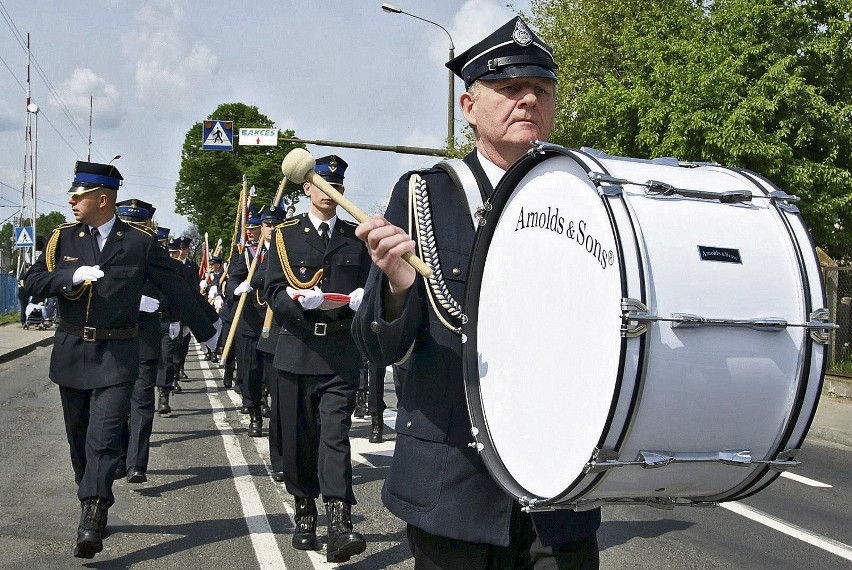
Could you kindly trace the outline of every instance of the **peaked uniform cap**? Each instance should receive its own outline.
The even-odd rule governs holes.
[[[276,225],[280,223],[285,219],[286,215],[285,211],[281,207],[271,206],[264,210],[261,216],[262,223],[273,225]]]
[[[185,249],[190,247],[192,243],[192,239],[189,237],[185,237],[181,238],[181,248]]]
[[[259,214],[255,210],[254,204],[250,204],[245,226],[247,228],[255,228],[261,226],[261,218]]]
[[[68,193],[75,195],[80,195],[99,188],[107,188],[118,190],[122,183],[123,178],[115,165],[78,161],[75,164],[74,179]]]
[[[155,207],[149,203],[135,198],[116,203],[117,209],[117,215],[124,220],[143,222],[152,218],[155,210]]]
[[[213,264],[222,264],[223,262],[222,256],[214,255],[210,257],[210,263]]]
[[[157,239],[161,241],[164,240],[168,240],[171,229],[161,226],[157,228]]]
[[[349,164],[337,155],[330,155],[316,159],[315,172],[328,182],[334,184],[343,184],[344,180],[345,171]]]
[[[175,252],[180,250],[182,241],[181,238],[174,238],[169,241],[168,247],[168,251],[171,252]]]
[[[541,77],[555,79],[557,66],[554,61],[552,48],[534,33],[519,15],[509,21],[487,37],[450,61],[446,63],[446,67],[463,80],[467,89],[478,79],[489,80],[517,77]]]

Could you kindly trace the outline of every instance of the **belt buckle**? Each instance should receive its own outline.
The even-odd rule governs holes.
[[[89,326],[83,326],[83,333],[82,337],[84,341],[89,342],[96,342],[96,328]]]
[[[314,336],[326,336],[327,332],[327,323],[323,322],[318,322],[314,324]]]

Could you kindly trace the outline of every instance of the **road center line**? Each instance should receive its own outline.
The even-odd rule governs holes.
[[[719,505],[721,507],[778,531],[848,560],[852,561],[852,547],[838,541],[818,535],[805,529],[784,521],[739,502],[726,502]]]
[[[820,482],[794,473],[786,472],[782,472],[781,476],[806,485],[814,487],[823,488],[832,488],[832,485]]]
[[[248,464],[243,453],[237,437],[227,420],[209,362],[204,359],[197,343],[193,348],[199,357],[199,362],[205,381],[208,397],[212,410],[214,422],[222,438],[227,458],[231,468],[235,486],[241,505],[259,568],[270,569],[287,569],[265,510],[248,468]]]

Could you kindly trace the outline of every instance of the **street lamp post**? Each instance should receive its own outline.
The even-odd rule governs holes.
[[[448,77],[448,119],[447,130],[448,134],[447,139],[448,149],[455,149],[454,132],[454,103],[455,105],[454,76],[452,70],[449,70]],[[435,25],[444,31],[448,37],[450,42],[449,49],[449,61],[455,57],[454,52],[454,44],[451,36],[448,30],[443,26],[431,20],[415,15],[389,4],[385,3],[381,7],[383,11],[394,14],[404,14],[425,22]]]

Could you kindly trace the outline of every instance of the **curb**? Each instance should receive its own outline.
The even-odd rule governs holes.
[[[54,341],[54,337],[50,336],[33,343],[10,351],[10,352],[4,354],[0,354],[0,365],[20,357],[34,350],[38,347],[44,347],[51,346]]]
[[[852,447],[852,435],[844,432],[838,429],[816,426],[812,426],[808,433],[807,438],[817,439],[850,447]]]

